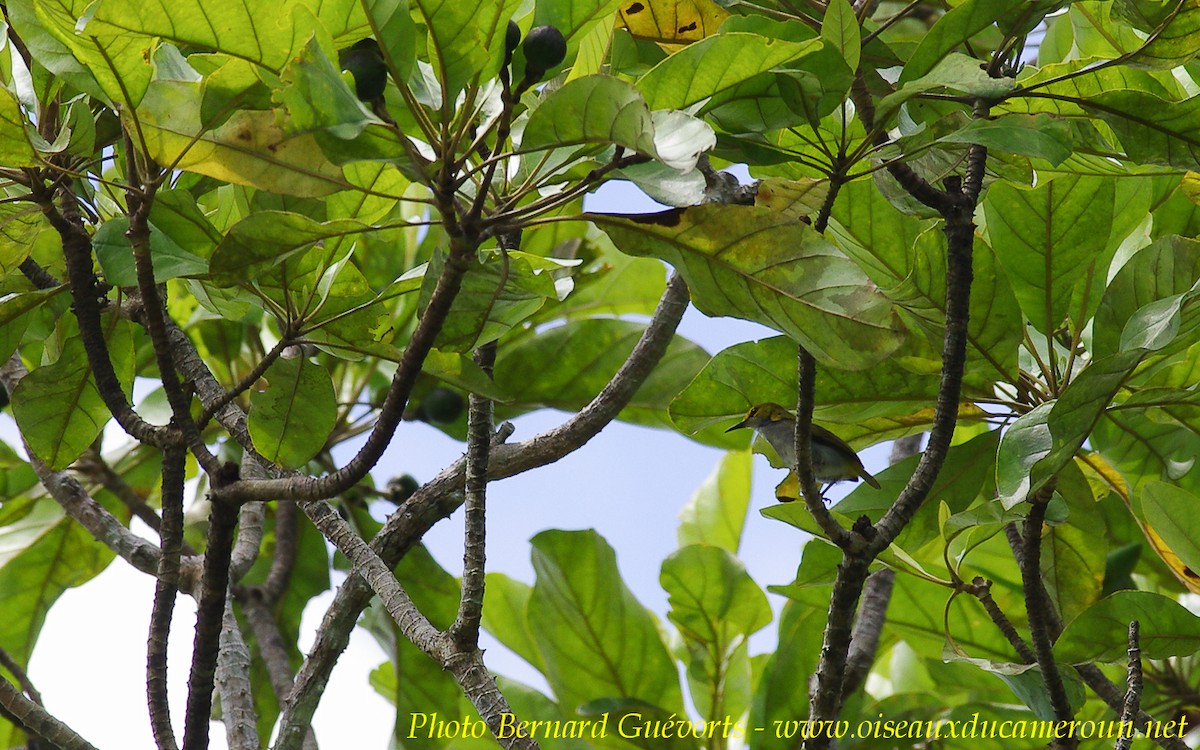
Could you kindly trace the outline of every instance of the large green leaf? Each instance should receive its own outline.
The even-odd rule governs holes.
[[[623,252],[661,258],[677,268],[688,282],[694,304],[705,314],[739,317],[768,324],[801,342],[821,361],[845,369],[863,370],[891,354],[904,340],[894,309],[849,260],[810,227],[776,211],[761,208],[722,205],[636,216],[589,214],[590,218],[606,230]]]
[[[1067,316],[1074,285],[1088,274],[1090,268],[1106,249],[1113,213],[1114,185],[1111,179],[1063,175],[1034,189],[1023,189],[1007,183],[996,184],[988,191],[984,203],[988,235],[993,249],[1012,283],[1014,293],[1026,317],[1036,329],[1046,334],[1054,331]]]
[[[13,167],[32,167],[38,165],[37,154],[31,143],[25,120],[16,97],[6,88],[0,87],[0,162]]]
[[[1143,33],[1155,35],[1153,39],[1138,45],[1135,59],[1138,64],[1167,69],[1177,67],[1186,63],[1200,51],[1200,3],[1195,0],[1185,0],[1165,3],[1154,0],[1121,0],[1113,4],[1116,15]]]
[[[815,388],[817,395],[816,418],[857,446],[921,430],[930,423],[937,386],[936,374],[916,374],[903,366],[899,357],[892,357],[867,370],[853,372],[819,367]],[[761,402],[794,403],[796,391],[796,345],[785,337],[773,337],[759,341],[736,344],[716,354],[670,405],[671,418],[678,429],[689,434],[726,427],[743,416],[748,407]],[[973,406],[965,405],[959,410],[962,418],[980,417],[981,413]],[[744,445],[744,438],[738,437],[732,445]]]
[[[629,84],[619,79],[596,75],[573,80],[551,93],[530,115],[521,140],[521,147],[526,150],[582,144],[614,144],[635,152],[651,156],[656,155],[653,121],[650,110],[641,94]]]
[[[68,338],[57,361],[52,364],[36,368],[20,381],[12,395],[13,414],[24,438],[32,451],[52,469],[65,469],[89,447],[112,416],[95,384],[81,340],[76,333]],[[127,388],[132,385],[134,361],[131,324],[122,321],[111,324],[107,335],[108,353],[120,381]]]
[[[732,716],[741,715],[749,701],[749,664],[747,658],[747,640],[750,634],[766,626],[773,617],[765,594],[748,575],[740,562],[727,550],[705,545],[690,545],[679,550],[665,560],[662,566],[660,580],[669,597],[668,617],[680,630],[688,648],[688,672],[693,698],[701,715],[720,722],[723,710]]]
[[[682,711],[682,700],[674,662],[660,636],[652,615],[634,598],[620,578],[612,548],[594,531],[544,531],[533,538],[533,565],[538,576],[529,603],[529,619],[533,635],[545,663],[547,678],[560,704],[568,711],[600,698],[623,698],[640,700],[669,711]]]
[[[1170,101],[1141,90],[1123,90],[1100,93],[1089,99],[1084,105],[1096,112],[1115,132],[1128,157],[1133,161],[1144,164],[1159,164],[1191,170],[1200,169],[1200,95],[1181,101]]]
[[[313,136],[305,134],[291,136],[284,131],[271,111],[238,110],[216,127],[202,119],[201,77],[195,71],[170,58],[169,48],[161,48],[157,58],[161,59],[159,76],[148,88],[136,111],[136,126],[133,113],[122,111],[130,127],[143,135],[149,155],[161,164],[241,185],[297,196],[323,196],[347,186],[338,167],[326,158]],[[170,70],[169,77],[164,77],[163,69]]]
[[[65,515],[57,504],[44,498],[36,499],[9,497],[0,512],[0,585],[5,593],[5,616],[0,619],[0,646],[20,664],[27,666],[49,609],[65,590],[85,583],[103,570],[116,556],[105,546],[98,543],[86,529]]]
[[[270,386],[266,390],[252,392],[248,427],[256,448],[265,458],[290,468],[299,468],[322,449],[336,421],[336,400],[329,374],[321,367],[302,358],[290,359],[281,358],[272,363],[265,376]]]
[[[548,300],[557,298],[557,290],[551,272],[564,267],[517,251],[502,255],[489,253],[471,264],[435,344],[440,350],[463,352],[496,339],[509,329],[536,313]],[[445,253],[436,251],[425,273],[419,306],[424,309],[445,266]]]
[[[527,611],[533,588],[500,572],[487,573],[482,620],[482,627],[504,645],[541,672],[546,671],[541,656],[532,637]]]
[[[1148,305],[1189,292],[1200,278],[1200,243],[1193,239],[1168,235],[1137,252],[1117,273],[1109,284],[1096,313],[1093,334],[1093,348],[1098,355],[1114,353],[1122,349],[1122,339],[1134,316]],[[1135,324],[1134,329],[1145,330],[1140,325]],[[1129,335],[1135,335],[1137,330],[1129,330]],[[1142,319],[1143,324],[1150,321]]]
[[[732,451],[725,454],[718,465],[695,492],[680,513],[680,525],[676,533],[680,547],[695,544],[707,544],[736,553],[740,544],[750,498],[752,456],[746,451]]]
[[[1174,553],[1180,557],[1183,563],[1193,570],[1200,570],[1200,518],[1195,512],[1199,501],[1194,493],[1174,485],[1152,480],[1144,486],[1139,497],[1141,511],[1147,524],[1157,533]]]
[[[938,19],[909,58],[901,75],[901,82],[913,81],[929,73],[945,55],[973,36],[994,23],[1007,12],[1024,4],[1024,0],[966,0]]]
[[[1092,661],[1125,663],[1128,657],[1127,631],[1131,620],[1140,622],[1140,645],[1143,658],[1164,659],[1174,656],[1189,656],[1200,649],[1200,619],[1172,599],[1155,593],[1135,591],[1119,591],[1094,604],[1067,625],[1055,645],[1055,656],[1059,662],[1075,664]]]
[[[261,271],[277,266],[292,253],[319,241],[354,237],[372,230],[371,226],[352,219],[339,219],[321,223],[301,214],[277,211],[259,211],[251,214],[230,228],[214,252],[211,261],[211,271],[214,282],[225,285],[235,285],[252,281]]]
[[[683,109],[708,98],[720,96],[739,84],[757,75],[816,51],[821,45],[817,39],[798,43],[746,33],[724,33],[709,37],[684,47],[659,63],[638,80],[635,88],[642,93],[650,109]]]
[[[669,595],[669,619],[678,626],[686,638],[715,646],[722,650],[729,648],[736,637],[746,637],[766,626],[773,618],[765,596],[730,551],[716,547],[700,544],[684,547],[671,555],[663,563],[660,582]]]
[[[93,246],[107,282],[115,286],[136,286],[138,282],[132,245],[127,236],[129,221],[125,216],[118,216],[107,222],[97,230],[93,238]],[[161,283],[168,279],[186,276],[201,276],[208,272],[208,264],[206,260],[182,248],[168,236],[151,223],[150,228],[150,251],[155,280]]]

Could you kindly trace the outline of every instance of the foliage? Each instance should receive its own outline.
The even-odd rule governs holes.
[[[8,0],[0,32],[0,389],[27,451],[0,445],[0,590],[5,593],[0,748],[25,745],[25,727],[58,746],[82,747],[34,701],[23,674],[52,601],[119,558],[158,578],[148,688],[159,747],[176,747],[155,672],[176,590],[200,601],[183,748],[205,748],[215,689],[232,747],[299,747],[327,676],[359,614],[389,655],[371,682],[396,705],[398,729],[420,710],[481,717],[507,748],[531,743],[499,731],[507,720],[600,721],[643,727],[635,736],[536,737],[545,747],[728,747],[739,731],[753,748],[828,747],[799,729],[804,719],[970,720],[973,706],[990,719],[1118,718],[1130,620],[1140,621],[1144,708],[1163,722],[1200,712],[1192,667],[1200,648],[1200,622],[1179,595],[1199,592],[1200,398],[1200,0],[708,2],[286,0],[277,3]],[[577,449],[614,417],[732,450],[685,510],[679,549],[661,564],[667,623],[643,608],[618,577],[614,549],[594,532],[545,531],[532,540],[533,586],[483,570],[485,482],[536,468]],[[773,620],[766,595],[736,559],[749,496],[746,438],[721,431],[759,402],[798,403],[800,446],[811,416],[858,448],[928,432],[929,444],[827,510],[813,491],[763,514],[821,538],[807,544],[775,627],[775,651],[752,655],[747,639]],[[370,474],[404,420],[424,419],[467,444],[467,458],[415,489]],[[704,314],[758,320],[782,335],[709,354],[673,333],[687,298]],[[422,533],[466,502],[468,568],[458,582],[419,546]],[[300,610],[329,584],[332,543],[353,567],[308,658],[296,646]],[[475,639],[481,625],[545,676],[550,695],[485,672]],[[584,213],[583,196],[613,179],[632,183],[668,208],[643,216]],[[561,430],[511,446],[492,422],[544,407],[578,413]],[[716,168],[745,163],[759,183],[731,191]],[[459,747],[457,740],[396,734],[396,747]],[[997,737],[941,737],[939,747],[1007,746]],[[217,657],[218,639],[253,656],[253,669]],[[128,530],[134,514],[160,532],[158,545]],[[512,43],[509,20],[552,49]],[[858,737],[839,746],[888,747],[896,738]],[[383,525],[365,511],[402,503]],[[222,619],[227,590],[238,620]]]

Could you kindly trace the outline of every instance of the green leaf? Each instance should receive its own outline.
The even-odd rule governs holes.
[[[1023,189],[1007,183],[996,184],[988,191],[984,204],[989,239],[996,255],[1012,283],[1014,293],[1025,315],[1037,330],[1047,334],[1054,331],[1067,316],[1073,288],[1106,250],[1113,213],[1114,187],[1112,179],[1064,175],[1034,189]]]
[[[693,494],[680,513],[680,524],[677,533],[679,547],[697,544],[708,544],[736,554],[739,547],[750,499],[752,459],[749,451],[730,451],[725,454],[716,468]]]
[[[991,25],[1008,12],[1023,5],[1026,0],[966,0],[941,17],[922,37],[920,44],[908,59],[900,78],[901,83],[915,80],[929,73],[945,56],[964,42]]]
[[[132,245],[126,234],[129,227],[128,217],[118,216],[104,223],[93,236],[93,245],[106,281],[115,286],[137,286],[137,274]],[[205,275],[208,271],[208,261],[182,248],[152,223],[150,227],[150,251],[155,280],[160,283],[172,278]]]
[[[1139,495],[1140,507],[1145,520],[1154,531],[1159,534],[1170,549],[1182,559],[1183,563],[1193,570],[1200,570],[1200,519],[1195,512],[1200,502],[1193,493],[1174,485],[1152,480],[1143,486]]]
[[[216,283],[227,286],[238,285],[254,279],[265,269],[276,267],[292,254],[319,241],[354,237],[371,230],[372,226],[350,219],[340,219],[327,222],[319,222],[301,214],[278,211],[259,211],[251,214],[234,225],[220,242],[212,256],[210,266],[212,277]]]
[[[309,197],[326,195],[346,187],[339,168],[327,159],[313,136],[305,134],[290,136],[276,121],[276,112],[239,110],[217,127],[211,127],[201,117],[201,78],[196,72],[176,73],[177,78],[154,80],[136,110],[138,131],[143,134],[149,155],[158,163],[238,184],[284,194]],[[122,112],[130,128],[135,127],[131,113]]]
[[[688,674],[692,695],[701,714],[711,720],[720,721],[723,717],[712,712],[728,709],[732,715],[739,715],[749,696],[749,665],[747,659],[748,636],[771,622],[772,613],[765,594],[748,575],[740,562],[728,550],[704,545],[692,545],[680,549],[665,560],[661,568],[660,582],[669,595],[669,618],[680,630],[688,648]]]
[[[553,92],[532,112],[521,139],[521,147],[526,150],[584,144],[614,144],[640,154],[655,156],[654,129],[650,110],[640,94],[629,84],[621,80],[604,76],[587,76],[569,82]]]
[[[284,87],[276,96],[287,112],[286,128],[289,135],[327,131],[336,138],[347,140],[357,137],[368,125],[382,123],[357,97],[313,37],[298,56],[289,61],[281,76]]]
[[[634,598],[620,578],[612,548],[594,531],[543,531],[533,538],[533,563],[537,577],[529,605],[529,620],[533,636],[543,656],[547,679],[563,707],[569,711],[599,698],[626,698],[639,700],[667,710],[682,711],[682,699],[674,663],[661,639],[652,615]]]
[[[556,326],[533,337],[525,337],[509,346],[501,346],[495,370],[495,382],[510,398],[512,404],[524,406],[543,406],[576,411],[589,402],[610,380],[626,359],[645,329],[643,325],[631,321],[607,319],[583,319]],[[670,426],[666,411],[671,399],[694,377],[708,357],[698,346],[676,336],[663,359],[635,394],[631,402],[620,414],[621,419],[645,425]]]
[[[703,545],[689,545],[678,550],[664,561],[659,581],[669,595],[669,618],[688,639],[716,646],[722,654],[732,646],[735,638],[748,636],[766,626],[773,618],[765,595],[748,575],[742,565],[729,550]]]
[[[1190,291],[1200,277],[1200,243],[1193,239],[1169,235],[1140,250],[1118,271],[1109,284],[1095,315],[1093,345],[1096,355],[1111,354],[1121,350],[1123,336],[1144,338],[1144,326],[1152,321],[1144,317],[1131,327],[1131,323],[1138,313],[1149,305]]]
[[[1129,159],[1142,164],[1158,164],[1200,171],[1200,95],[1181,101],[1170,101],[1141,90],[1123,90],[1099,93],[1082,104],[1092,107],[1116,134]]]
[[[830,0],[826,7],[826,11],[821,26],[821,38],[828,45],[838,51],[849,69],[854,72],[858,70],[861,52],[861,31],[853,8],[847,0]]]
[[[534,314],[550,299],[555,299],[557,294],[555,283],[548,269],[536,268],[532,262],[540,259],[517,252],[508,252],[507,258],[491,252],[471,265],[436,341],[436,346],[443,351],[465,352],[496,339],[511,328]],[[445,253],[436,251],[426,271],[420,297],[419,308],[424,309],[441,275],[445,262]]]
[[[820,41],[791,42],[747,33],[721,33],[685,46],[656,65],[637,81],[636,87],[652,110],[684,109],[707,98],[718,97],[750,78],[820,49]]]
[[[722,205],[635,216],[591,214],[587,217],[605,229],[623,252],[639,256],[648,255],[665,260],[681,272],[689,284],[693,302],[704,314],[739,317],[770,325],[804,344],[818,359],[844,369],[863,370],[890,355],[903,341],[900,324],[887,300],[871,287],[858,268],[811,228],[777,212],[761,208]]]
[[[1180,66],[1192,59],[1200,48],[1200,3],[1195,0],[1184,0],[1178,3],[1165,3],[1154,0],[1121,0],[1114,4],[1114,11],[1120,19],[1126,21],[1143,33],[1155,35],[1149,43],[1138,44],[1140,50],[1134,59],[1136,63],[1157,68],[1168,69]]]
[[[678,429],[688,435],[716,427],[723,428],[742,417],[749,406],[762,402],[793,403],[796,391],[796,346],[787,337],[773,337],[759,341],[737,344],[716,354],[670,405],[671,418]],[[859,446],[885,432],[928,424],[937,388],[936,377],[917,377],[894,357],[867,370],[851,372],[819,367],[816,386],[820,403],[816,410],[817,420]]]
[[[322,449],[336,421],[336,401],[332,383],[327,372],[321,367],[302,358],[291,359],[279,358],[271,365],[265,376],[270,386],[264,391],[255,391],[251,394],[248,427],[256,448],[264,457],[289,468],[299,468]]]
[[[1007,152],[1045,160],[1052,165],[1058,165],[1073,153],[1073,144],[1069,125],[1066,121],[1049,114],[1026,115],[1022,114],[1005,114],[992,119],[973,119],[964,127],[949,135],[941,137],[938,141],[982,145],[994,150]]]
[[[150,53],[155,47],[154,35],[168,38],[168,34],[147,34],[131,33],[131,29],[139,29],[138,9],[128,4],[113,4],[100,8],[85,0],[40,0],[32,4],[37,25],[51,35],[57,44],[51,47],[57,56],[66,50],[89,75],[85,77],[76,66],[59,59],[56,68],[70,70],[74,81],[85,81],[85,89],[90,91],[96,84],[109,101],[136,107],[144,94],[154,71],[150,63]],[[147,19],[159,18],[167,11],[162,3],[156,3],[157,7],[147,7]],[[192,30],[196,23],[179,25]],[[195,6],[195,1],[184,4]]]
[[[81,340],[76,335],[68,338],[57,361],[33,370],[21,380],[12,395],[13,414],[24,438],[32,451],[52,469],[60,470],[69,466],[90,446],[111,417],[95,384]],[[110,358],[121,382],[131,385],[133,373],[133,346],[131,324],[121,323],[111,326],[107,339]]]
[[[385,59],[401,81],[407,81],[416,65],[416,30],[410,10],[410,0],[366,0],[361,4],[369,17],[374,33]]]
[[[6,88],[0,87],[0,162],[13,167],[38,167],[39,161],[26,130],[27,126],[16,97]]]
[[[1094,604],[1067,625],[1055,645],[1055,657],[1062,664],[1076,664],[1093,661],[1123,663],[1127,662],[1127,633],[1130,620],[1138,620],[1140,624],[1140,645],[1143,659],[1165,659],[1175,656],[1190,656],[1200,649],[1200,619],[1171,598],[1150,592],[1119,591]]]
[[[527,614],[528,605],[533,588],[500,572],[489,572],[486,577],[482,626],[501,643],[522,658],[540,672],[545,672],[545,667],[532,635]]]
[[[58,505],[45,499],[10,498],[3,505],[3,522],[0,526],[0,583],[5,594],[4,617],[0,619],[0,646],[20,664],[27,666],[48,612],[65,590],[85,583],[105,569],[115,556],[105,545],[99,544],[86,529],[65,514]]]
[[[1006,510],[1028,499],[1031,492],[1036,491],[1031,477],[1035,466],[1050,453],[1052,446],[1052,436],[1047,421],[1054,403],[1042,404],[1018,418],[1004,433],[998,450],[997,469],[997,490]],[[1041,477],[1042,485],[1046,477]]]

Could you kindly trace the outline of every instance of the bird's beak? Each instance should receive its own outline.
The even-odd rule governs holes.
[[[743,428],[747,426],[747,421],[745,419],[730,427],[725,430],[726,433],[739,429]]]

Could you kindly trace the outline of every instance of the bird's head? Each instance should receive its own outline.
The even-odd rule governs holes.
[[[742,421],[728,428],[726,432],[744,428],[759,430],[765,426],[776,423],[793,421],[794,417],[787,409],[776,403],[767,402],[756,405],[750,408]]]

